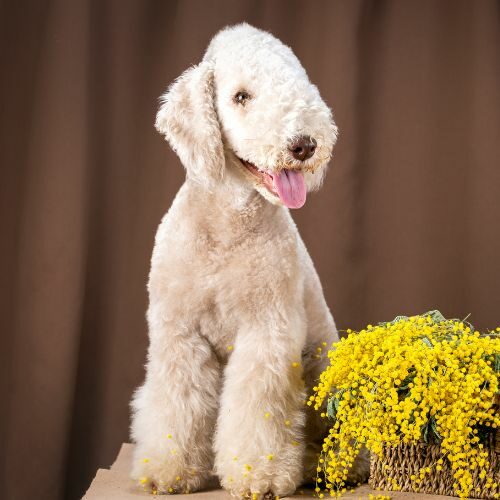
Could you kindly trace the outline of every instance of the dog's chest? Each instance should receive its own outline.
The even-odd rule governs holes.
[[[303,298],[303,286],[304,278],[301,274],[297,239],[292,231],[286,235],[277,235],[273,237],[268,234],[259,234],[232,247],[226,248],[220,253],[214,247],[214,254],[219,254],[211,259],[210,291],[213,298],[210,302],[210,306],[200,319],[200,332],[211,344],[221,361],[224,362],[232,351],[239,332],[253,325],[258,329],[258,324],[264,318],[270,316],[269,312],[277,308],[281,309],[285,306],[300,309]]]

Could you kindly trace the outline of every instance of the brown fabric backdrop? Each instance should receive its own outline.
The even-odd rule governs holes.
[[[142,381],[146,344],[146,282],[155,229],[185,176],[178,160],[152,126],[160,92],[183,70],[199,60],[211,36],[224,25],[244,20],[271,31],[292,47],[334,111],[342,134],[324,188],[293,214],[319,271],[328,301],[341,328],[358,327],[403,313],[417,313],[436,307],[454,318],[472,313],[472,321],[482,328],[500,324],[500,207],[500,3],[492,1],[258,1],[42,0],[0,3],[1,280],[0,315],[2,320],[0,444],[3,498],[20,499],[30,492],[40,499],[79,498],[97,467],[109,465],[121,442],[127,439],[131,390]]]

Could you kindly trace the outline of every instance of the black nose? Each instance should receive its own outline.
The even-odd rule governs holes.
[[[290,144],[289,149],[295,159],[302,161],[304,161],[310,158],[314,155],[317,144],[316,140],[308,136],[300,136]]]

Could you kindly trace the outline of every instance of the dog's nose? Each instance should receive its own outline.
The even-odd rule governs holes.
[[[290,144],[289,149],[295,159],[302,161],[304,161],[310,158],[314,155],[317,144],[316,140],[308,136],[300,136]]]

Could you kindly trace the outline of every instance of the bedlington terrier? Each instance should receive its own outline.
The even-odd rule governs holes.
[[[317,273],[287,208],[301,208],[308,192],[320,187],[338,132],[330,111],[291,49],[268,33],[244,24],[225,28],[213,38],[201,63],[185,71],[163,95],[155,126],[165,136],[187,170],[187,178],[157,231],[148,286],[150,302],[147,314],[150,341],[145,381],[133,398],[132,436],[136,444],[132,477],[156,493],[190,492],[206,487],[215,478],[236,497],[265,498],[290,494],[314,470],[322,437],[320,417],[303,403],[325,365],[326,346],[339,339],[334,322],[326,303]]]

